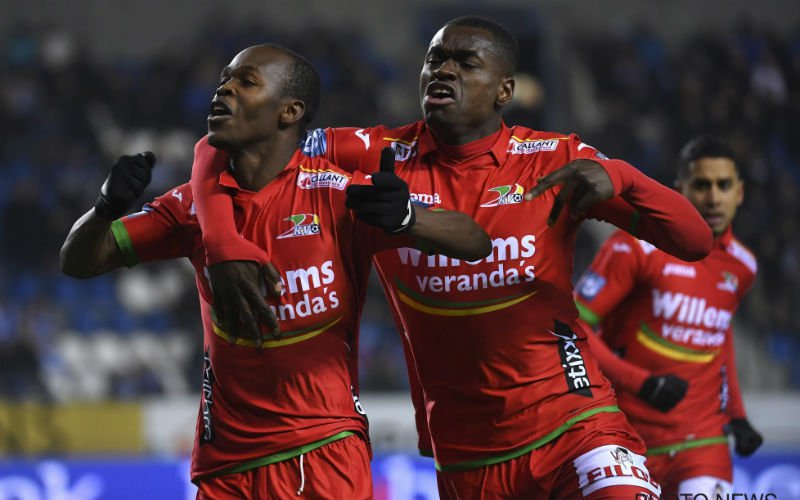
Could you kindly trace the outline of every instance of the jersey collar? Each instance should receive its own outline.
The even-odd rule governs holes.
[[[219,184],[224,187],[234,190],[236,194],[250,195],[251,196],[257,194],[256,192],[241,188],[232,173],[231,168],[227,168],[219,175]],[[308,157],[305,156],[300,149],[298,149],[284,168],[275,178],[264,186],[258,193],[264,192],[271,185],[274,180],[299,167],[303,159],[308,160]]]
[[[733,240],[732,225],[731,223],[722,234],[714,238],[714,242],[716,247],[727,248]]]
[[[452,151],[457,154],[460,150],[466,153],[465,159],[471,163],[476,159],[488,156],[496,167],[500,167],[505,162],[508,155],[508,146],[511,136],[511,129],[503,122],[501,122],[501,127],[499,131],[491,135],[457,147],[447,147]],[[419,155],[421,159],[432,154],[451,158],[453,157],[444,153],[437,139],[428,126],[424,124],[423,125],[419,140]],[[484,153],[469,154],[469,149],[476,147],[480,148],[482,145]],[[479,144],[484,141],[488,143],[484,145]],[[493,142],[490,138],[494,138]]]

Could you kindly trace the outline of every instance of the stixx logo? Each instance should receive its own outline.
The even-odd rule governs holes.
[[[293,227],[276,237],[278,239],[280,239],[316,235],[320,233],[320,228],[319,217],[315,214],[293,214],[283,220],[293,223]]]
[[[481,207],[493,207],[497,206],[521,203],[523,201],[524,189],[521,185],[517,184],[512,185],[505,185],[491,188],[488,191],[496,195],[496,198],[488,202],[481,205]]]
[[[554,330],[547,330],[553,335],[559,339],[558,343],[558,347],[561,364],[567,384],[569,392],[592,398],[591,384],[580,349],[576,344],[577,336],[566,324],[556,320],[554,326]]]

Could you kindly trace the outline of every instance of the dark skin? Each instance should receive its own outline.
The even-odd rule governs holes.
[[[420,97],[424,119],[435,135],[447,144],[460,145],[494,134],[502,127],[501,110],[512,101],[515,84],[510,63],[504,59],[490,32],[477,28],[461,26],[445,26],[433,37],[426,54],[420,76]],[[607,173],[598,163],[590,160],[576,160],[542,178],[534,188],[526,194],[526,200],[532,200],[551,187],[562,186],[548,219],[548,224],[554,224],[564,206],[568,206],[572,217],[579,218],[594,204],[612,197],[614,193],[612,183]],[[261,308],[254,291],[260,278],[256,264],[237,261],[216,263],[212,283],[221,282],[220,288],[215,288],[215,300],[240,306],[252,300],[251,307]],[[425,211],[419,210],[416,226],[424,222]]]
[[[460,145],[491,135],[500,129],[502,121],[500,111],[513,99],[514,81],[510,66],[501,56],[490,33],[478,28],[456,25],[443,27],[431,40],[420,76],[420,90],[422,110],[426,122],[436,136],[447,144]],[[554,186],[562,186],[548,218],[548,224],[553,226],[564,206],[569,206],[570,216],[577,220],[594,204],[614,196],[613,185],[608,175],[599,163],[586,159],[573,161],[539,180],[538,184],[525,195],[528,202]],[[447,97],[436,99],[440,94]]]
[[[215,93],[208,119],[208,140],[211,145],[229,153],[233,175],[241,187],[253,191],[259,191],[277,176],[293,156],[300,136],[305,107],[301,100],[283,97],[283,76],[291,71],[293,60],[285,52],[273,46],[255,46],[242,51],[223,69],[219,86]],[[250,261],[231,261],[208,266],[208,275],[214,296],[214,314],[233,343],[239,336],[253,339],[257,345],[263,344],[262,324],[274,338],[280,335],[277,319],[266,301],[263,287],[269,296],[278,297],[282,290],[279,273],[271,264],[262,266]],[[418,209],[416,213],[416,222],[408,231],[425,247],[455,258],[475,260],[485,257],[491,250],[491,242],[487,234],[466,215],[456,212]],[[62,249],[62,269],[66,274],[77,277],[91,277],[123,265],[124,261],[110,229],[110,222],[101,219],[91,210],[74,225]]]

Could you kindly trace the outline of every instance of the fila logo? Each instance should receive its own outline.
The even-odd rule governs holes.
[[[176,189],[170,194],[174,197],[179,200],[180,203],[182,203],[183,199],[183,193],[180,192]]]
[[[674,263],[667,263],[663,269],[662,275],[667,276],[673,275],[688,278],[696,278],[696,269],[692,266]]]
[[[364,132],[364,129],[359,129],[355,131],[355,135],[364,142],[365,146],[365,149],[369,149],[370,145],[370,139],[369,134]]]

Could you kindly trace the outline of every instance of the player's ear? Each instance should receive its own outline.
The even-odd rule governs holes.
[[[495,103],[498,107],[503,107],[510,103],[513,98],[514,91],[515,85],[515,80],[513,76],[504,78],[498,85],[496,100]]]
[[[288,127],[294,125],[302,119],[305,113],[305,105],[303,101],[299,100],[285,100],[280,111],[279,122],[281,126]]]

